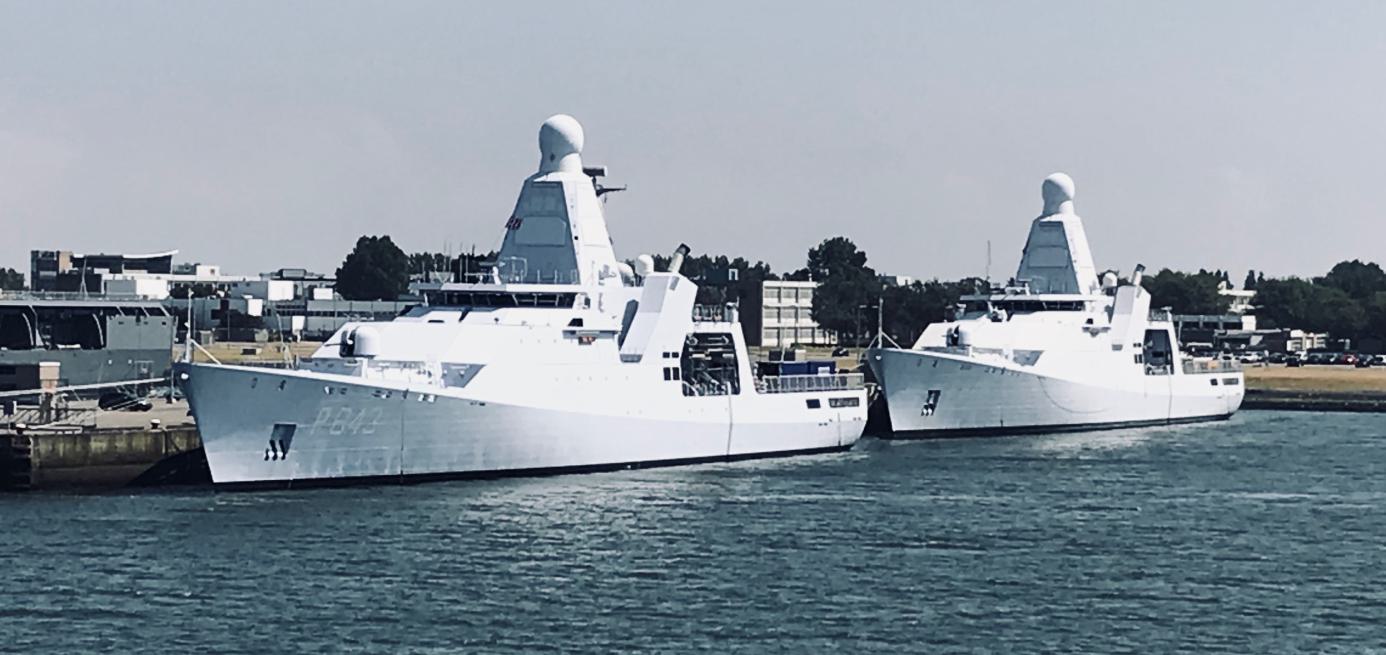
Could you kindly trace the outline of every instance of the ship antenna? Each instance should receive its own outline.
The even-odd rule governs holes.
[[[986,242],[986,265],[984,274],[984,278],[988,284],[988,288],[990,288],[990,276],[989,272],[992,261],[992,256],[991,241],[989,238]]]
[[[883,330],[883,307],[884,303],[883,294],[878,295],[877,310],[877,323],[878,327],[877,334],[867,348],[881,348],[885,347],[887,343],[896,348],[901,347]]]
[[[185,347],[184,362],[192,363],[192,341],[194,333],[193,316],[193,303],[194,291],[192,283],[188,284],[186,296],[188,306],[185,342]]]

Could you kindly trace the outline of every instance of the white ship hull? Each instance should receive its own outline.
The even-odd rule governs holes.
[[[1096,374],[1091,370],[1073,371],[1086,379],[1065,378],[1012,366],[977,363],[956,355],[915,350],[885,349],[872,351],[869,364],[885,391],[892,427],[897,436],[949,436],[971,434],[1010,434],[1024,432],[1109,428],[1121,426],[1166,424],[1228,418],[1240,407],[1244,393],[1241,373],[1145,375]]]
[[[613,389],[574,390],[573,394],[535,393],[522,396],[524,403],[497,402],[450,392],[305,372],[194,364],[179,366],[188,376],[184,385],[198,424],[213,481],[218,484],[278,483],[533,474],[675,464],[842,450],[857,442],[866,421],[863,390],[771,395],[747,390],[747,394],[680,399],[670,403],[646,403],[637,390],[629,389],[631,402],[617,407],[585,401],[586,393]],[[855,407],[831,408],[830,398],[858,397]],[[806,399],[818,399],[822,408],[805,411]]]

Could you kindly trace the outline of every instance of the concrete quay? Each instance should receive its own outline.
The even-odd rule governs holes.
[[[57,427],[17,429],[12,426],[0,427],[0,492],[11,491],[63,490],[96,491],[126,487],[176,483],[210,482],[199,436],[187,412],[186,403],[160,404],[148,412],[100,412],[97,426]]]

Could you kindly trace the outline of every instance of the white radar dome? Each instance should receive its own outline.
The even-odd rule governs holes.
[[[642,254],[637,257],[635,264],[635,273],[641,277],[646,277],[653,273],[655,269],[654,258],[648,254]]]
[[[362,326],[357,328],[353,331],[354,347],[354,355],[358,357],[375,357],[380,353],[382,337],[377,330],[368,326]]]
[[[556,170],[581,170],[580,156],[584,143],[584,132],[577,120],[567,114],[557,114],[544,121],[539,133],[539,144],[541,151],[540,172],[546,172]]]
[[[965,348],[973,346],[975,339],[974,329],[970,326],[961,324],[956,327],[957,341],[958,345]]]
[[[1047,176],[1042,185],[1042,195],[1044,203],[1044,216],[1062,213],[1072,213],[1073,209],[1072,204],[1075,194],[1075,184],[1071,177],[1064,173],[1058,172]]]

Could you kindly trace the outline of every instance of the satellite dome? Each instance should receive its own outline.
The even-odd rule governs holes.
[[[973,346],[975,341],[975,335],[972,327],[964,324],[960,324],[956,327],[957,345],[965,348]]]
[[[354,343],[353,354],[358,357],[374,357],[380,354],[381,346],[381,336],[377,330],[369,326],[362,326],[355,328],[352,332],[352,339]]]
[[[642,254],[637,257],[635,265],[635,273],[642,277],[646,277],[653,273],[655,268],[654,260],[652,256],[648,254]]]
[[[540,172],[547,172],[558,170],[581,170],[580,156],[584,143],[584,132],[577,120],[567,114],[557,114],[544,121],[539,133],[539,144],[541,151]]]
[[[1072,204],[1075,194],[1075,185],[1071,177],[1061,172],[1057,172],[1046,177],[1042,185],[1042,195],[1044,203],[1044,216],[1062,213],[1072,213]]]

